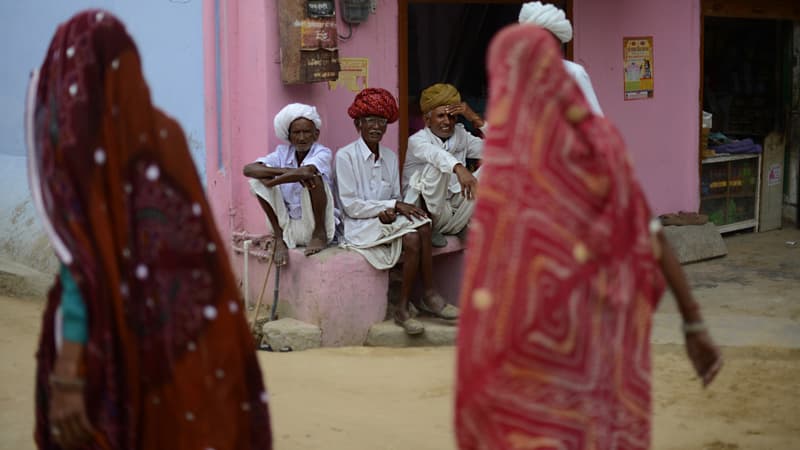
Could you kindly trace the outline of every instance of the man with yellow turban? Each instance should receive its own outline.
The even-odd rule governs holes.
[[[483,119],[462,101],[458,90],[451,84],[437,83],[422,91],[420,105],[426,126],[409,138],[403,176],[403,184],[406,202],[422,205],[429,213],[433,221],[433,246],[440,247],[447,245],[445,234],[459,234],[465,229],[474,210],[477,179],[466,167],[466,159],[480,159],[483,149],[483,141],[469,133],[462,124],[456,122],[458,114],[462,116],[480,130],[487,126]]]
[[[524,3],[519,14],[519,23],[535,25],[548,31],[559,41],[564,45],[573,39],[573,29],[571,23],[566,17],[564,11],[551,4],[544,4],[539,1]],[[564,59],[564,67],[569,75],[576,81],[594,114],[602,116],[603,114],[589,76],[582,65]]]
[[[394,313],[394,320],[409,336],[424,333],[424,324],[412,316],[409,306],[410,298],[419,274],[423,287],[423,296],[419,302],[414,302],[417,308],[444,319],[452,320],[458,318],[458,308],[446,302],[434,287],[432,268],[431,227],[427,213],[420,208],[401,199],[398,158],[394,152],[380,143],[388,125],[398,119],[398,104],[391,93],[380,88],[367,88],[358,93],[348,110],[359,136],[357,140],[337,151],[335,169],[340,202],[344,215],[344,247],[361,253],[374,268],[381,270],[390,269],[396,265],[403,253],[402,281],[399,298]]]

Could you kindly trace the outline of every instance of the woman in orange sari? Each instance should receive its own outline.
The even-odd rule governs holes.
[[[460,449],[648,449],[650,442],[650,331],[652,315],[667,278],[682,313],[688,354],[704,385],[712,381],[721,365],[720,353],[707,332],[679,264],[655,221],[629,164],[622,139],[608,120],[593,114],[576,83],[565,72],[557,44],[549,33],[533,25],[514,25],[497,34],[489,50],[489,124],[482,169],[484,176],[472,225],[461,301],[462,313],[459,324],[456,417],[457,437]]]
[[[96,10],[80,13],[58,28],[40,70],[34,76],[29,89],[26,122],[28,134],[30,180],[34,201],[63,268],[48,297],[37,359],[35,436],[39,448],[146,449],[266,449],[272,448],[266,396],[252,338],[246,326],[237,285],[179,124],[152,105],[135,45],[122,24],[108,12]]]

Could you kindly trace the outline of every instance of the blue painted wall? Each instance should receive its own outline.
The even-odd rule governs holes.
[[[0,154],[24,155],[23,110],[25,91],[30,70],[40,65],[47,47],[57,25],[82,9],[96,7],[107,9],[122,19],[136,42],[140,52],[146,77],[155,103],[180,122],[187,136],[198,170],[204,171],[205,147],[203,85],[202,0],[26,0],[22,1],[4,0],[0,3],[0,58],[3,68],[0,72],[0,136]]]
[[[161,108],[180,122],[188,138],[190,149],[201,178],[205,180],[205,154],[202,22],[202,0],[0,0],[0,97],[0,177],[4,186],[0,193],[0,258],[17,262],[44,272],[56,273],[57,263],[36,216],[28,189],[23,122],[24,100],[30,71],[41,64],[49,42],[58,24],[67,20],[78,11],[88,8],[103,8],[117,15],[126,25],[137,44],[153,100]]]

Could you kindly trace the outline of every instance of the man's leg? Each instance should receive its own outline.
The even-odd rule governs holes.
[[[447,243],[446,239],[439,231],[438,221],[447,220],[447,216],[450,211],[445,211],[449,189],[450,174],[441,172],[440,170],[432,165],[427,165],[422,169],[413,175],[409,181],[409,186],[406,195],[406,202],[418,204],[429,214],[433,222],[433,232],[431,235],[434,247],[444,247]]]
[[[421,273],[424,291],[423,297],[421,305],[415,303],[419,309],[423,310],[445,319],[455,319],[458,315],[458,309],[451,305],[447,304],[446,300],[435,290],[432,269],[432,249],[430,236],[432,232],[431,224],[426,224],[416,229],[420,237],[420,246],[419,269]]]
[[[424,330],[422,323],[412,318],[409,309],[409,301],[420,265],[420,251],[421,247],[420,243],[421,237],[417,232],[407,234],[402,237],[403,251],[403,278],[400,292],[400,296],[394,318],[396,322],[402,326],[408,334],[421,334]]]
[[[276,214],[271,205],[260,196],[256,196],[261,207],[267,216],[273,231],[274,241],[276,246],[273,260],[276,266],[285,266],[288,262],[288,249],[283,238],[283,230],[280,225]]]
[[[306,247],[305,254],[307,256],[315,254],[326,248],[328,241],[328,234],[326,228],[326,214],[328,201],[325,189],[325,184],[321,176],[315,176],[313,182],[313,187],[308,188],[310,196],[314,220],[314,228],[311,239]]]
[[[261,180],[255,179],[250,179],[249,183],[252,191],[258,200],[259,204],[266,215],[275,238],[275,251],[273,260],[277,266],[282,266],[288,264],[288,248],[284,239],[284,231],[281,218],[285,226],[289,221],[282,194],[278,187],[267,187]]]

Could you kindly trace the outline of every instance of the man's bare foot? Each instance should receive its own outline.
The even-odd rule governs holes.
[[[272,242],[274,242],[275,248],[273,256],[273,261],[275,265],[279,267],[284,266],[288,263],[288,248],[282,238],[277,238]]]
[[[327,247],[327,236],[320,238],[313,235],[309,243],[308,243],[304,252],[305,256],[310,256],[318,253],[323,250]]]

